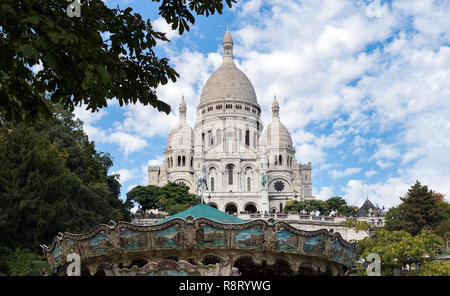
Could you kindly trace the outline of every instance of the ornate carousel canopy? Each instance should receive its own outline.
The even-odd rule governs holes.
[[[205,204],[201,204],[149,226],[144,226],[123,222],[115,223],[111,221],[110,225],[101,224],[91,231],[83,234],[60,233],[49,246],[42,246],[50,266],[55,274],[65,275],[69,262],[68,255],[74,253],[80,256],[82,274],[127,275],[238,275],[267,274],[270,270],[276,274],[314,274],[345,275],[350,271],[356,256],[357,244],[345,242],[339,233],[331,233],[325,229],[314,231],[303,231],[281,222],[258,220],[247,222],[217,210]]]

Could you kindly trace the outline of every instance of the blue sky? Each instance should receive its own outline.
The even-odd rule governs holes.
[[[122,107],[115,103],[98,113],[85,112],[82,106],[76,109],[76,115],[85,122],[84,128],[99,150],[109,152],[115,161],[111,172],[121,173],[122,197],[135,185],[147,185],[147,165],[161,163],[168,134],[177,121],[179,103],[183,94],[188,108],[188,121],[193,125],[197,106],[204,83],[221,62],[221,41],[228,23],[235,43],[235,57],[237,65],[251,79],[263,112],[262,116],[265,126],[270,122],[270,107],[275,93],[280,104],[281,121],[289,128],[296,148],[297,161],[303,163],[312,162],[313,193],[319,200],[342,195],[348,203],[360,206],[367,197],[381,206],[390,207],[399,203],[399,199],[417,179],[431,188],[448,196],[450,192],[450,16],[450,0],[413,0],[380,1],[335,0],[331,1],[265,0],[238,1],[231,9],[225,7],[223,15],[196,18],[196,22],[189,32],[179,36],[157,15],[157,4],[144,0],[106,0],[108,6],[131,7],[145,18],[149,18],[157,29],[166,33],[171,42],[160,43],[156,50],[160,57],[168,57],[181,76],[178,81],[158,88],[158,95],[173,107],[170,116],[139,104]]]

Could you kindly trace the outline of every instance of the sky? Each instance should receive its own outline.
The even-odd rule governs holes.
[[[262,109],[262,117],[265,127],[270,123],[272,98],[277,95],[282,123],[290,130],[296,149],[297,162],[312,163],[313,196],[323,200],[333,196],[342,196],[349,204],[361,206],[367,197],[376,204],[388,208],[399,204],[410,186],[418,180],[435,191],[445,194],[448,201],[450,190],[450,0],[396,0],[390,1],[370,0],[239,0],[231,9],[225,6],[223,15],[199,16],[190,31],[180,36],[158,15],[157,4],[147,0],[106,0],[108,7],[132,7],[134,11],[151,20],[156,29],[166,33],[171,42],[159,42],[156,51],[159,57],[167,57],[180,76],[177,82],[158,87],[157,95],[172,106],[172,112],[168,115],[139,104],[120,107],[116,102],[97,113],[86,112],[83,106],[77,107],[75,113],[84,123],[84,129],[99,151],[109,152],[115,164],[109,173],[120,173],[123,199],[134,186],[147,184],[147,166],[161,164],[169,130],[177,123],[179,103],[183,95],[186,101],[188,122],[193,126],[195,121],[195,112],[203,86],[208,78],[221,64],[221,42],[228,23],[233,38],[235,62],[251,81]]]

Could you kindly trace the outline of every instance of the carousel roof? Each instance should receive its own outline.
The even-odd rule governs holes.
[[[186,210],[173,215],[155,223],[155,225],[159,224],[164,223],[175,218],[181,218],[185,221],[188,216],[192,216],[194,220],[198,218],[206,218],[213,221],[226,224],[236,224],[245,223],[246,221],[238,218],[216,209],[206,204],[200,204]]]

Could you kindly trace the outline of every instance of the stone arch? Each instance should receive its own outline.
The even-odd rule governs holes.
[[[228,203],[224,205],[224,211],[227,213],[232,213],[230,214],[237,213],[239,209],[238,210],[238,205],[236,203],[232,202],[228,202]]]
[[[178,183],[184,183],[191,191],[193,188],[193,186],[191,182],[183,178],[178,178],[174,180],[171,182]]]
[[[253,202],[249,202],[244,205],[244,211],[246,211],[250,213],[254,213],[258,211],[258,209],[257,205]]]

